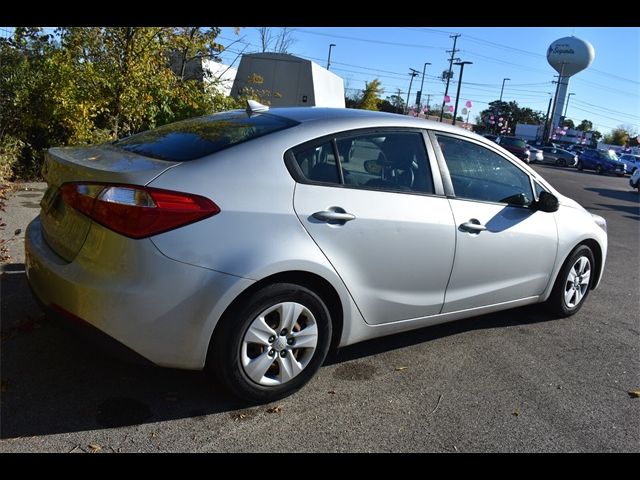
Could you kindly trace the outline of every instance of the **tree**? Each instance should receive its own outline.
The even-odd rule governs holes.
[[[515,127],[518,123],[525,124],[531,124],[538,125],[544,122],[545,116],[542,112],[533,110],[527,107],[521,108],[515,101],[507,102],[497,100],[489,103],[489,107],[481,112],[480,116],[486,127],[497,132],[501,127],[497,126],[498,118],[503,117],[503,123],[507,125],[511,132],[515,132]],[[490,125],[490,116],[498,117],[493,120],[497,123]]]
[[[286,27],[281,28],[279,33],[275,32],[273,27],[260,27],[256,29],[258,32],[260,40],[260,44],[262,53],[269,52],[282,53],[280,54],[288,53],[292,45],[297,41],[293,36],[293,29]]]
[[[237,102],[220,95],[211,83],[188,78],[185,65],[194,59],[213,58],[224,48],[215,42],[220,29],[213,27],[64,27],[56,30],[56,38],[42,33],[42,29],[18,27],[10,39],[0,39],[0,175],[6,177],[7,166],[13,164],[13,173],[25,178],[36,176],[40,170],[44,149],[54,145],[105,142],[165,123],[236,106]],[[178,62],[172,71],[171,58]]]
[[[363,91],[362,96],[359,103],[358,108],[362,109],[371,110],[378,110],[378,106],[381,100],[379,96],[385,92],[381,87],[381,82],[377,78],[369,82],[365,82],[365,88]]]
[[[618,127],[612,130],[610,134],[604,136],[604,143],[612,145],[629,145],[632,137],[637,137],[637,130],[633,127],[629,125],[619,125]]]
[[[575,129],[575,125],[572,119],[564,119],[562,126],[566,126],[571,129]]]
[[[576,128],[575,126],[576,130],[578,130],[584,132],[588,132],[592,130],[593,129],[593,125],[591,121],[585,119],[581,121],[581,122]]]

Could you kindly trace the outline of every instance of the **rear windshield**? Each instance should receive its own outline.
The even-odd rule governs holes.
[[[509,146],[521,148],[525,149],[527,145],[526,144],[523,139],[504,137],[500,139],[500,144]]]
[[[243,111],[230,111],[177,122],[131,136],[115,142],[116,146],[138,154],[158,159],[183,162],[198,159],[237,144],[274,132],[294,126],[297,122],[268,114],[248,115]]]

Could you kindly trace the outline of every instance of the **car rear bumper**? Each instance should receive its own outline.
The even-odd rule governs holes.
[[[55,253],[43,239],[39,216],[28,225],[25,235],[25,262],[27,279],[35,295],[47,310],[95,327],[152,363],[162,366],[200,370],[204,365],[210,338],[218,319],[226,307],[239,292],[253,283],[253,281],[172,260],[160,253],[149,239],[133,240],[114,233],[98,225],[93,225],[82,248],[72,263],[66,262]]]

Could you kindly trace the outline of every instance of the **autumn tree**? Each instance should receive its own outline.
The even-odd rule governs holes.
[[[359,103],[358,108],[362,109],[371,110],[379,110],[378,106],[381,100],[379,96],[385,92],[381,87],[381,82],[377,78],[369,82],[365,82],[365,88],[362,92],[362,96]]]

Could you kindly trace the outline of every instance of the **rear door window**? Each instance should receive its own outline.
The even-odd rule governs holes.
[[[309,143],[292,149],[289,154],[297,166],[294,173],[298,181],[306,181],[339,184],[349,187],[364,188],[374,190],[427,193],[434,193],[434,186],[422,132],[379,131],[374,133],[345,134],[332,138]]]

